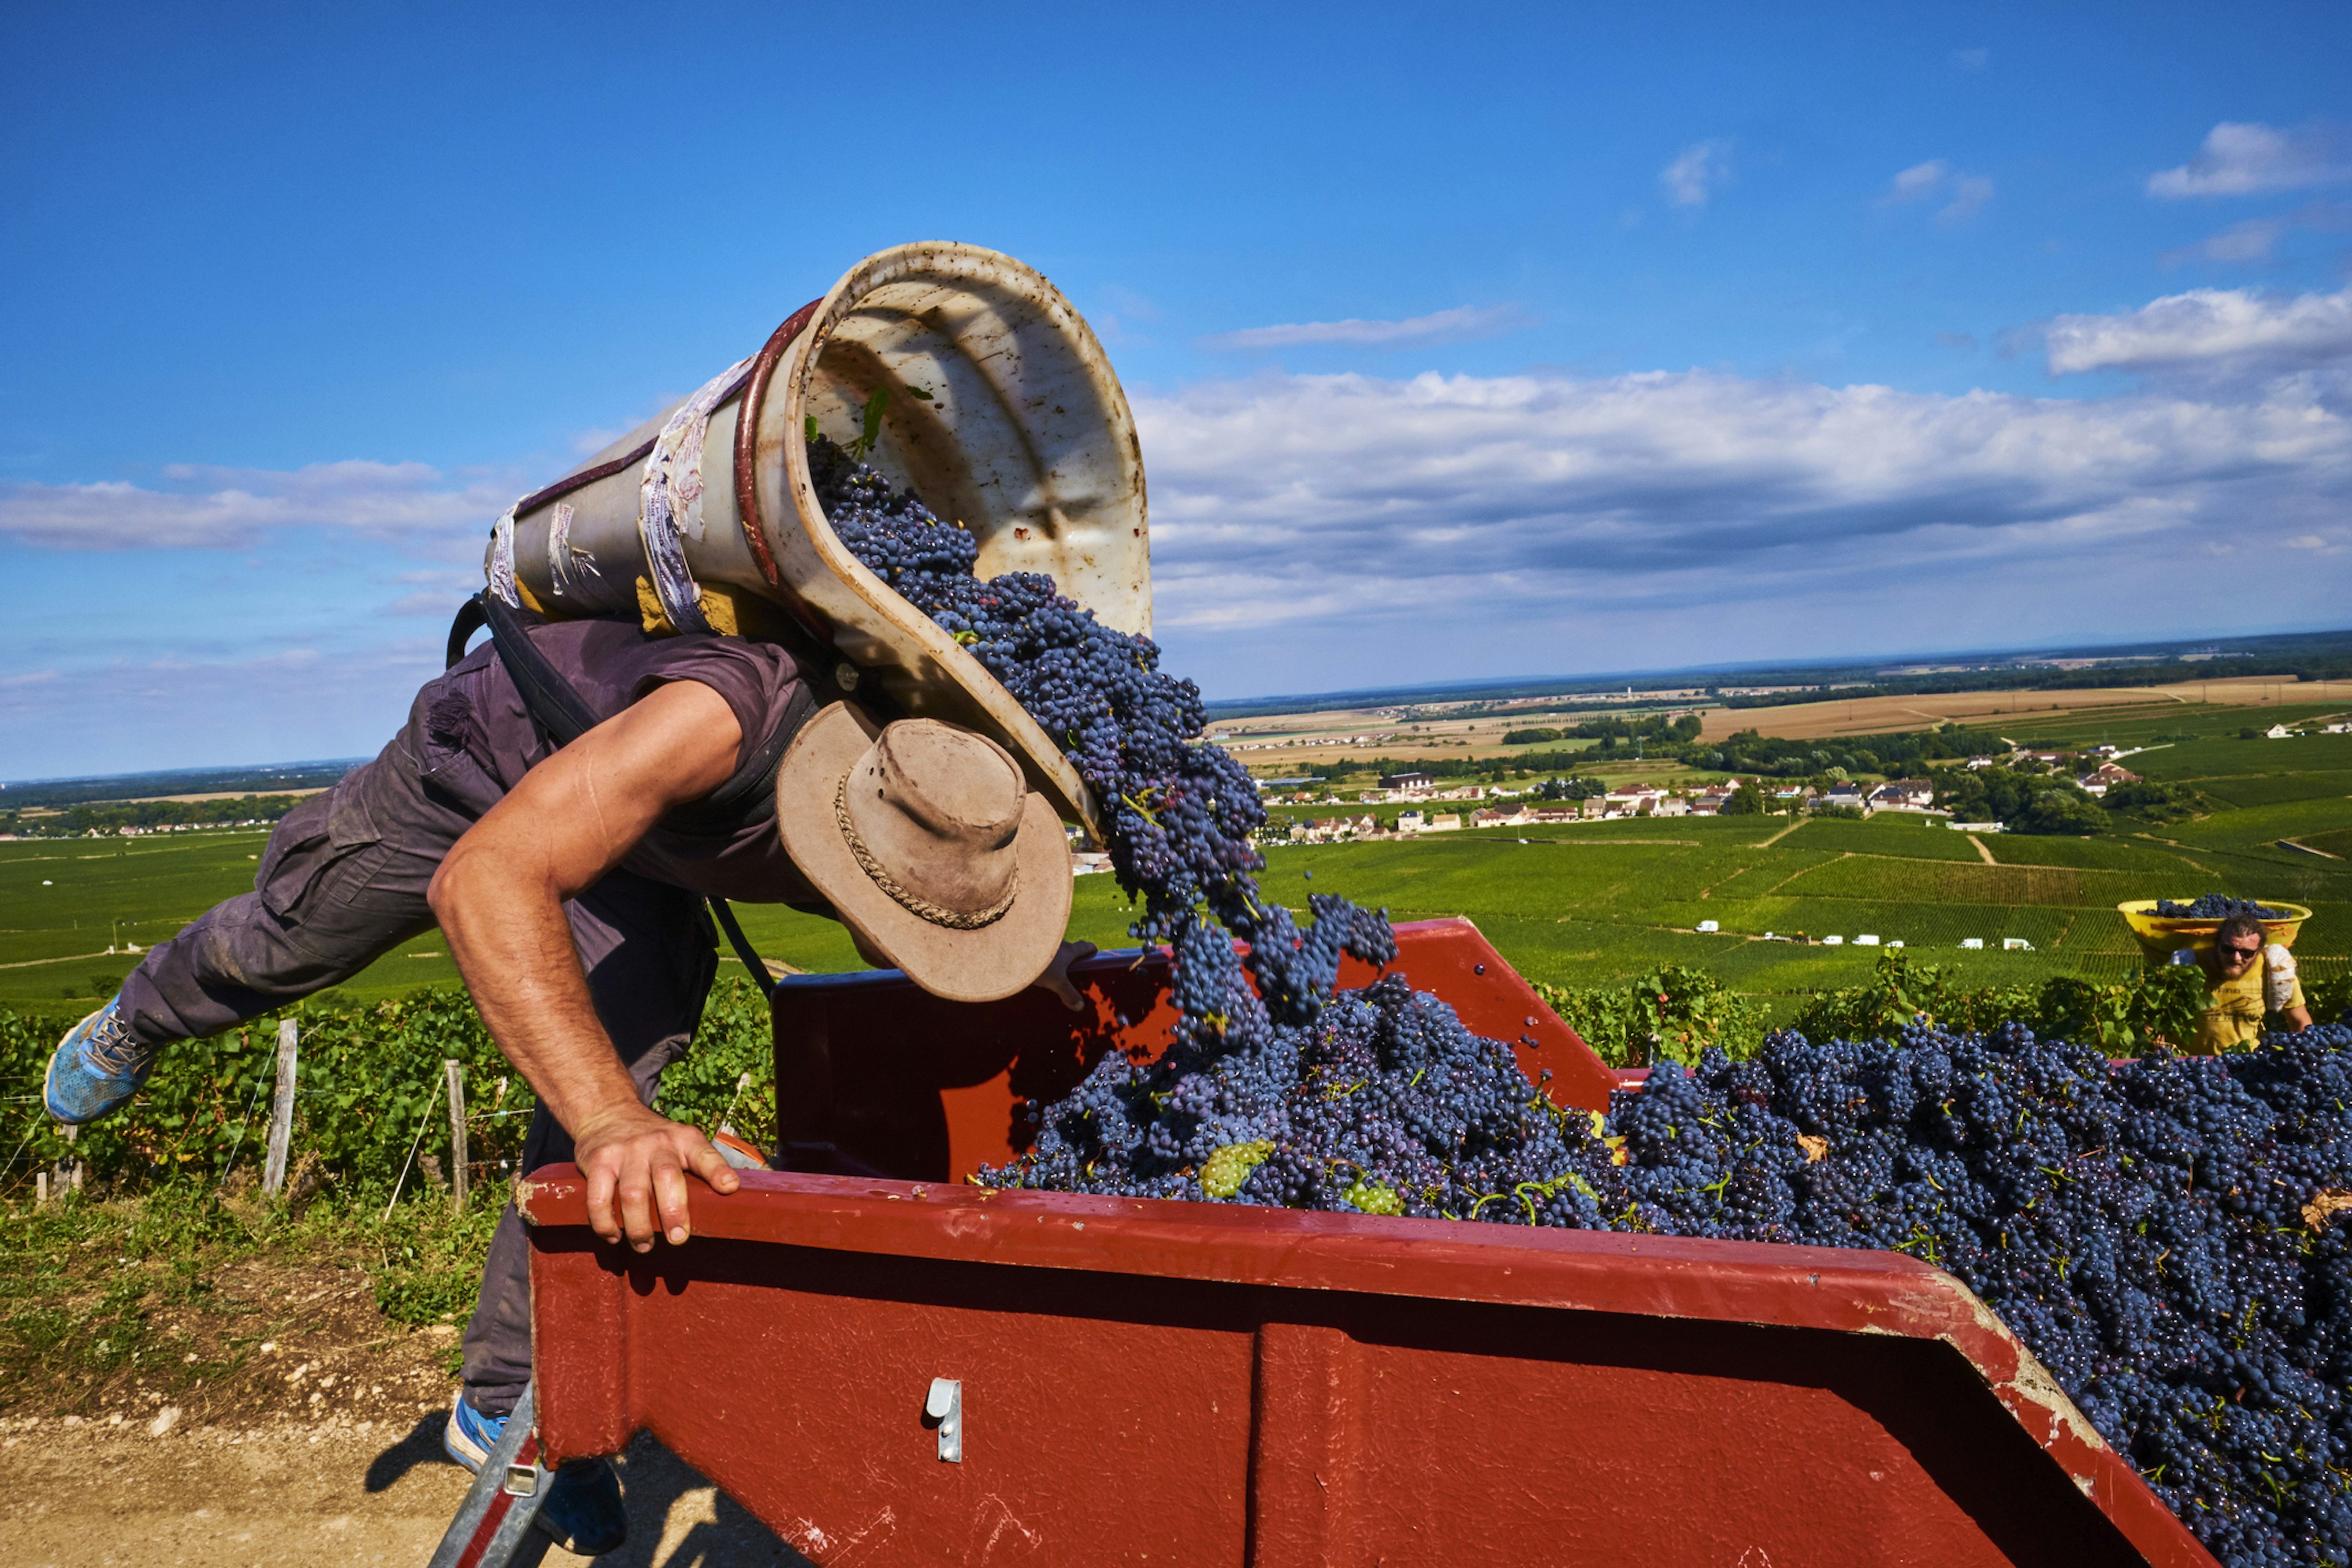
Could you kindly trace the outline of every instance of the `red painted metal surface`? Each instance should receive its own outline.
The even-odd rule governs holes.
[[[1017,1111],[1024,1100],[1060,1099],[1108,1049],[1153,1058],[1166,1047],[1176,1015],[1168,1002],[1168,960],[1163,950],[1104,954],[1072,967],[1072,978],[1089,1003],[1080,1014],[1034,990],[983,1007],[929,997],[895,972],[790,977],[778,985],[774,1005],[778,1090],[786,1142],[803,1154],[782,1162],[800,1169],[832,1169],[811,1148],[835,1144],[853,1167],[908,1179],[952,1180],[1013,1157],[1027,1142]],[[1616,1076],[1496,952],[1469,920],[1456,918],[1398,925],[1399,957],[1386,969],[1447,1000],[1474,1032],[1512,1044],[1520,1067],[1562,1105],[1605,1110]],[[1352,959],[1343,962],[1340,984],[1360,987],[1383,973]]]
[[[2210,1565],[2203,1552],[1993,1315],[1954,1279],[1906,1256],[1031,1193],[847,1176],[754,1172],[726,1199],[697,1187],[695,1240],[639,1258],[593,1238],[576,1172],[554,1166],[524,1184],[531,1228],[540,1429],[554,1455],[611,1453],[647,1428],[824,1568],[920,1563],[1431,1564],[1887,1564]],[[778,1084],[791,1137],[837,1140],[841,1164],[946,1177],[1014,1152],[1019,1100],[1065,1091],[1104,1049],[1155,1050],[1166,1042],[1165,958],[1123,954],[1079,966],[1086,1014],[1035,993],[982,1008],[939,1003],[889,974],[794,979],[777,995]],[[1399,968],[1486,1035],[1511,1040],[1560,1103],[1601,1107],[1618,1081],[1464,921],[1401,927]],[[932,1378],[961,1381],[964,1461],[944,1464],[922,1413]]]
[[[727,1199],[696,1188],[696,1239],[641,1258],[593,1239],[576,1172],[555,1166],[525,1184],[533,1245],[541,1432],[553,1454],[610,1453],[646,1428],[818,1563],[1253,1564],[2210,1564],[2210,1559],[1991,1315],[1952,1278],[1903,1256],[755,1173]],[[962,1382],[964,1461],[942,1463],[922,1409],[934,1376]]]

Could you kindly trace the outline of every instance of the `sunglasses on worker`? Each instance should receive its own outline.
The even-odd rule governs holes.
[[[2258,956],[2262,951],[2262,944],[2258,942],[2252,945],[2244,945],[2227,943],[2217,944],[2218,956],[2223,963],[2234,967],[2248,962]]]

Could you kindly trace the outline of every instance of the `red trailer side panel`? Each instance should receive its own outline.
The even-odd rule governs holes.
[[[1105,1051],[1118,1048],[1150,1059],[1165,1050],[1176,1016],[1169,1002],[1165,950],[1105,954],[1073,967],[1072,977],[1090,1005],[1080,1014],[1034,990],[986,1006],[948,1003],[923,993],[896,971],[788,978],[778,986],[774,1005],[778,1089],[786,1144],[803,1146],[793,1168],[826,1169],[813,1147],[832,1144],[862,1167],[906,1179],[949,1180],[1011,1159],[1028,1143],[1016,1110],[1025,1099],[1056,1100],[1069,1091]],[[1475,1033],[1510,1044],[1531,1082],[1550,1072],[1546,1089],[1559,1105],[1604,1110],[1616,1078],[1594,1052],[1550,1010],[1465,918],[1398,924],[1399,956],[1388,970],[1447,1000]],[[1343,962],[1340,984],[1361,987],[1383,973],[1352,959]]]
[[[530,1183],[542,1435],[557,1454],[611,1452],[645,1426],[819,1563],[1462,1564],[1917,1563],[2210,1564],[2210,1559],[1985,1308],[1948,1275],[1902,1256],[750,1173],[733,1197],[695,1192],[696,1240],[641,1258],[593,1241],[577,1174],[558,1166]],[[934,1377],[961,1382],[964,1458],[943,1464],[923,1404]]]

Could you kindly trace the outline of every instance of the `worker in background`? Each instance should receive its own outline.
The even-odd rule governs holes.
[[[2182,948],[2173,954],[2174,964],[2198,964],[2204,975],[2207,998],[2190,1050],[2206,1055],[2247,1048],[2259,1042],[2267,1013],[2279,1013],[2293,1031],[2308,1029],[2312,1022],[2291,951],[2282,944],[2267,942],[2266,930],[2256,917],[2242,913],[2226,918],[2216,931],[2212,946],[2201,952]]]
[[[787,903],[841,919],[865,956],[951,1000],[991,1001],[1038,983],[1078,1005],[1066,966],[1092,947],[1063,942],[1071,897],[1070,857],[1056,816],[1002,746],[972,731],[928,719],[881,725],[845,701],[817,710],[801,668],[783,646],[712,633],[657,636],[625,621],[549,622],[497,605],[488,611],[495,637],[421,689],[407,724],[379,756],[280,820],[260,858],[254,891],[226,901],[148,953],[114,998],[68,1033],[48,1066],[44,1101],[61,1123],[86,1124],[129,1101],[173,1041],[210,1036],[340,982],[438,924],[490,1033],[538,1097],[520,1168],[574,1161],[586,1176],[589,1221],[603,1238],[643,1251],[691,1236],[687,1171],[724,1194],[740,1184],[729,1163],[699,1131],[652,1110],[660,1071],[691,1042],[718,962],[706,897]],[[453,1458],[478,1471],[530,1378],[531,1360],[528,1243],[510,1204],[491,1244],[445,1442]],[[564,1465],[539,1517],[551,1534],[585,1556],[615,1549],[627,1534],[617,1477],[604,1459]]]

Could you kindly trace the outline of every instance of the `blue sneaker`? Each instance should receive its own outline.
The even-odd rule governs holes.
[[[119,1013],[120,994],[100,1009],[83,1019],[64,1037],[50,1060],[45,1082],[44,1104],[49,1115],[68,1126],[88,1123],[116,1110],[141,1089],[159,1058],[161,1047],[145,1046],[133,1039]]]
[[[609,1460],[601,1458],[569,1461],[559,1467],[535,1522],[568,1552],[590,1558],[616,1550],[627,1541],[627,1521],[618,1478]],[[455,1403],[444,1434],[445,1450],[460,1465],[477,1475],[503,1435],[507,1420],[480,1414],[461,1394]]]

